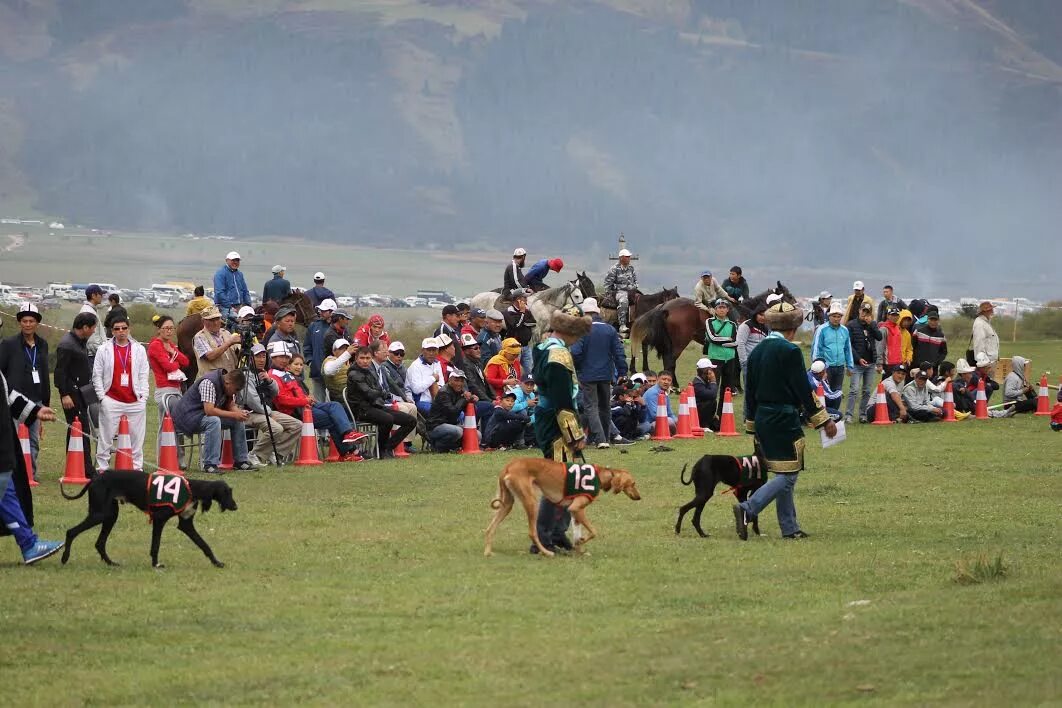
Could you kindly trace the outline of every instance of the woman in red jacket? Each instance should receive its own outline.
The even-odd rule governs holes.
[[[181,370],[189,364],[188,358],[176,347],[176,327],[171,316],[159,314],[154,316],[152,320],[157,329],[158,334],[149,344],[147,351],[149,366],[154,375],[156,388],[154,397],[157,404],[160,426],[166,412],[166,398],[170,396],[182,396],[181,384],[187,378]]]
[[[518,384],[522,374],[520,356],[522,347],[516,338],[508,338],[502,341],[501,352],[490,359],[484,371],[487,382],[501,395],[510,387]]]

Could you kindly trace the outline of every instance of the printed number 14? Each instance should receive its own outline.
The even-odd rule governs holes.
[[[179,477],[173,477],[168,480],[163,477],[157,477],[153,480],[153,484],[156,488],[156,499],[162,500],[165,494],[171,495],[174,503],[178,502],[181,488],[181,481]]]

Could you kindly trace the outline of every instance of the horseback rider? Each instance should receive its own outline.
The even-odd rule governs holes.
[[[604,279],[605,294],[615,297],[618,317],[620,335],[626,335],[629,331],[630,297],[631,292],[637,291],[637,278],[635,270],[631,263],[632,252],[624,248],[619,251],[618,262],[610,268]]]
[[[519,247],[514,250],[511,263],[507,266],[504,272],[502,291],[503,298],[516,289],[523,289],[527,288],[527,280],[523,272],[523,268],[525,264],[527,252],[524,248]]]
[[[251,298],[243,274],[240,270],[241,259],[239,252],[231,251],[226,255],[225,262],[215,273],[213,279],[214,291],[214,300],[226,322],[235,323],[237,319],[236,313],[241,305],[251,305]]]
[[[282,265],[274,265],[271,271],[273,275],[272,279],[266,282],[263,287],[262,296],[263,303],[272,301],[281,304],[291,293],[291,286],[289,281],[285,278],[286,268]]]
[[[701,310],[710,315],[714,315],[715,311],[715,304],[717,300],[721,299],[729,301],[731,298],[727,293],[714,279],[710,270],[704,270],[700,275],[700,279],[695,286],[692,299],[696,307]]]
[[[544,282],[544,277],[551,271],[559,273],[563,268],[564,264],[562,259],[558,258],[544,259],[537,262],[528,269],[525,278],[527,287],[534,292],[539,292],[549,288]]]

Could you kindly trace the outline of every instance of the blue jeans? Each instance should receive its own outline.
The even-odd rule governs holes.
[[[756,516],[773,501],[776,503],[776,511],[781,532],[783,536],[790,535],[800,530],[798,525],[793,493],[798,477],[798,472],[787,474],[777,474],[740,505],[749,516]]]
[[[315,429],[324,429],[328,431],[338,451],[342,454],[350,452],[352,446],[343,443],[341,439],[353,429],[350,419],[342,405],[334,401],[314,403],[311,409],[312,416]]]
[[[848,398],[846,406],[846,416],[851,416],[858,397],[859,402],[857,410],[859,418],[865,417],[865,412],[870,402],[870,398],[876,387],[876,369],[874,365],[861,366],[856,365],[850,375]]]
[[[17,496],[12,478],[12,471],[2,471],[0,475],[0,520],[14,537],[20,548],[24,551],[34,546],[38,539],[26,520]]]
[[[247,460],[247,448],[245,424],[230,418],[222,418],[215,416],[204,416],[199,427],[199,431],[203,436],[202,467],[218,466],[220,462],[223,429],[229,430],[231,435],[234,461],[237,465]]]
[[[460,449],[463,435],[463,428],[457,425],[443,423],[430,430],[428,434],[428,438],[433,449],[439,452],[445,452]]]
[[[521,375],[531,374],[533,366],[532,351],[533,347],[532,345],[522,346],[519,358],[522,372]]]

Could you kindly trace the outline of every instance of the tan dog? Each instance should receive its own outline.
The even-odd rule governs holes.
[[[491,501],[491,507],[497,510],[487,530],[484,555],[491,556],[493,539],[497,528],[512,510],[516,497],[522,502],[528,519],[530,537],[542,555],[553,556],[553,552],[544,547],[537,533],[538,500],[535,487],[552,503],[567,507],[575,521],[585,527],[586,535],[576,541],[575,547],[581,553],[585,543],[597,535],[586,516],[585,509],[597,497],[598,489],[602,492],[624,493],[633,501],[641,498],[633,478],[627,471],[585,464],[570,464],[539,458],[520,458],[509,462],[499,475],[497,496]]]

